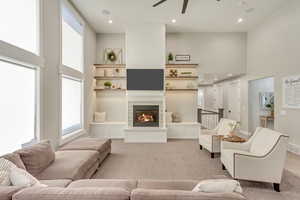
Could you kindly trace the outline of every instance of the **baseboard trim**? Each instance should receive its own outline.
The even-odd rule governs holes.
[[[295,144],[291,143],[289,143],[288,146],[288,151],[289,151],[296,154],[300,155],[300,145]]]

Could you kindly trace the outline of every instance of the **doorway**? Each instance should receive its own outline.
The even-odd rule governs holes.
[[[235,81],[233,81],[228,84],[227,95],[227,105],[228,103],[227,112],[227,118],[240,122],[240,108],[241,104],[240,95],[240,81],[238,80]]]
[[[254,132],[257,127],[263,127],[267,128],[274,129],[274,104],[275,106],[274,97],[274,79],[273,77],[269,77],[267,78],[259,79],[250,81],[249,83],[248,94],[248,111],[248,118],[249,130],[250,132]]]

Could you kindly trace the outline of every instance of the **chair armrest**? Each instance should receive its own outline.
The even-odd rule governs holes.
[[[206,129],[202,130],[204,129],[201,130],[201,135],[217,135],[217,132],[214,130],[210,130]]]
[[[222,141],[221,144],[221,149],[230,149],[244,151],[246,152],[249,151],[250,147],[250,143],[249,142],[241,143],[232,142]]]

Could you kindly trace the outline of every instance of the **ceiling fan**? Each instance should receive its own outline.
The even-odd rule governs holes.
[[[182,14],[185,14],[189,0],[183,0]],[[159,1],[152,6],[155,7],[156,7],[163,3],[167,1],[168,0],[161,0]],[[217,0],[218,2],[222,0]]]
[[[183,0],[183,3],[182,14],[185,14],[189,0]],[[153,7],[157,7],[158,6],[168,0],[160,0],[160,1],[154,4]]]

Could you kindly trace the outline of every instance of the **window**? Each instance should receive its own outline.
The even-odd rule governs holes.
[[[65,135],[73,132],[77,130],[83,128],[81,127],[82,105],[82,85],[81,81],[75,80],[73,80],[69,78],[63,77],[62,80],[62,123],[63,135]]]
[[[2,75],[0,81],[0,89],[1,93],[0,104],[0,111],[1,130],[0,139],[1,143],[0,148],[0,155],[14,151],[21,148],[22,144],[30,142],[31,140],[35,138],[36,95],[36,70],[29,68],[6,62],[0,60],[0,74]]]
[[[38,54],[38,10],[38,0],[7,0],[1,1],[0,12],[0,22],[1,26],[0,33],[0,40],[34,53]]]
[[[61,135],[63,139],[71,134],[79,132],[83,130],[83,83],[84,71],[83,67],[84,55],[84,25],[83,21],[76,12],[70,4],[66,1],[62,1],[61,8],[61,68]]]
[[[74,69],[81,72],[83,71],[83,35],[82,37],[83,28],[82,26],[75,17],[73,13],[65,6],[63,4],[62,9],[62,63],[63,65]]]

